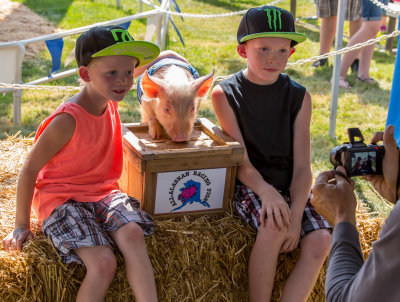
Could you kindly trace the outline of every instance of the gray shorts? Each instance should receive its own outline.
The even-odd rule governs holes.
[[[261,224],[260,222],[261,210],[261,200],[249,187],[239,183],[235,187],[235,194],[233,200],[234,207],[243,220],[249,224],[257,232]],[[317,230],[324,229],[330,230],[332,228],[329,224],[322,216],[318,214],[314,207],[308,199],[303,215],[302,220],[300,238],[304,238],[309,233]],[[276,189],[290,206],[291,204],[290,195],[289,191]]]
[[[338,0],[314,0],[317,10],[317,18],[326,18],[334,16],[337,16],[338,4]],[[353,21],[358,20],[361,16],[361,0],[348,0],[345,15],[345,20],[349,21]]]
[[[134,198],[129,196],[124,193],[118,192],[110,195],[97,202],[81,202],[69,200],[55,209],[50,216],[43,221],[42,225],[42,229],[45,236],[49,237],[57,249],[63,262],[68,263],[74,262],[83,263],[74,250],[83,247],[106,246],[114,251],[114,242],[110,236],[110,232],[114,232],[124,225],[130,222],[135,222],[141,227],[145,235],[153,234],[155,226],[151,215],[141,210],[139,202]]]

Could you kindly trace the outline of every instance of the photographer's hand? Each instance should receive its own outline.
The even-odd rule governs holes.
[[[319,213],[333,226],[337,225],[338,223],[346,221],[356,225],[355,212],[357,203],[354,191],[354,182],[335,173],[332,169],[331,171],[326,171],[319,174],[312,189],[312,197],[311,202]],[[346,177],[346,170],[340,166],[336,169]]]
[[[399,166],[399,152],[397,148],[397,144],[394,137],[394,127],[391,125],[389,125],[384,132],[376,132],[371,140],[371,143],[376,143],[383,140],[384,143],[385,153],[382,163],[383,175],[374,175],[366,176],[365,179],[369,180],[373,185],[374,187],[379,193],[382,196],[392,203],[396,202],[397,185],[397,181]]]

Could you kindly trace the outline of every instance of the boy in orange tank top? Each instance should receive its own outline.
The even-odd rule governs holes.
[[[93,27],[78,38],[75,51],[80,77],[85,84],[83,90],[66,101],[40,125],[35,138],[35,143],[20,172],[17,191],[17,204],[15,228],[3,241],[4,250],[21,250],[23,243],[33,237],[30,227],[30,211],[32,206],[37,214],[45,235],[51,239],[64,262],[78,262],[86,265],[87,271],[77,295],[76,301],[103,301],[117,269],[117,262],[114,253],[115,246],[120,250],[125,260],[128,281],[135,295],[137,301],[157,301],[156,287],[151,263],[147,253],[144,236],[154,232],[154,221],[150,215],[140,210],[138,201],[119,191],[117,182],[122,172],[122,145],[121,126],[118,113],[118,102],[122,101],[133,85],[133,78],[141,73],[159,54],[159,48],[154,44],[143,41],[134,41],[128,31],[118,26]],[[172,52],[164,52],[157,60],[165,57],[180,56]]]

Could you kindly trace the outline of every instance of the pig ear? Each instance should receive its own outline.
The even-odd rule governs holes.
[[[141,86],[144,94],[149,98],[156,98],[160,94],[161,88],[160,83],[156,83],[156,81],[155,79],[150,77],[148,74],[147,70],[146,70],[141,80]]]
[[[211,73],[198,79],[193,82],[193,85],[194,89],[197,89],[197,96],[199,97],[203,97],[206,95],[213,83],[214,77],[213,78],[214,73],[214,69]]]

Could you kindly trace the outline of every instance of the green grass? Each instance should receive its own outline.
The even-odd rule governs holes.
[[[312,163],[315,177],[320,171],[331,168],[328,157],[331,149],[347,140],[347,127],[360,127],[367,142],[374,132],[384,129],[390,94],[395,57],[386,52],[375,51],[371,67],[371,76],[378,80],[379,86],[355,83],[355,74],[349,74],[349,83],[355,86],[349,91],[340,90],[336,124],[336,140],[328,137],[330,102],[330,82],[333,61],[331,57],[329,65],[317,70],[311,68],[309,63],[288,68],[286,72],[310,91],[313,102],[313,111],[311,127],[312,149]],[[245,66],[245,61],[236,54],[236,32],[241,16],[207,19],[185,18],[183,23],[179,17],[173,17],[187,46],[183,47],[172,27],[169,28],[169,39],[168,48],[178,52],[187,58],[202,75],[209,73],[214,67],[217,76],[228,75],[238,71]],[[117,10],[115,0],[17,0],[50,21],[56,26],[65,30],[135,14],[139,12],[139,0],[121,0],[122,8]],[[12,94],[0,96],[0,138],[5,138],[5,132],[12,134],[20,130],[25,136],[34,131],[40,122],[62,102],[71,95],[72,92],[24,90],[22,101],[22,126],[17,128],[12,126]],[[176,0],[184,13],[203,14],[217,14],[237,11],[264,4],[262,0]],[[307,35],[309,39],[298,47],[290,62],[318,55],[319,47],[319,31],[313,27],[320,25],[318,20],[300,19],[313,26],[297,26],[297,30]],[[43,51],[34,58],[23,63],[23,83],[46,76],[51,69],[51,60],[48,51]],[[387,213],[389,209],[367,182],[357,178],[356,187],[358,197],[366,202],[372,210]],[[122,122],[132,122],[140,120],[139,108],[134,91],[119,105]],[[311,17],[315,15],[315,6],[313,0],[298,0],[296,12],[298,17]],[[129,29],[135,39],[143,39],[145,31],[145,19],[133,21]],[[203,101],[199,115],[217,123],[210,100]],[[62,60],[62,64],[73,48],[77,36],[66,37]],[[50,83],[49,85],[78,85],[78,76],[73,76]],[[286,9],[290,8],[290,0],[286,0],[277,5]],[[62,71],[76,67],[74,61]],[[345,35],[349,31],[345,22]],[[144,10],[151,10],[148,6],[144,5]]]

